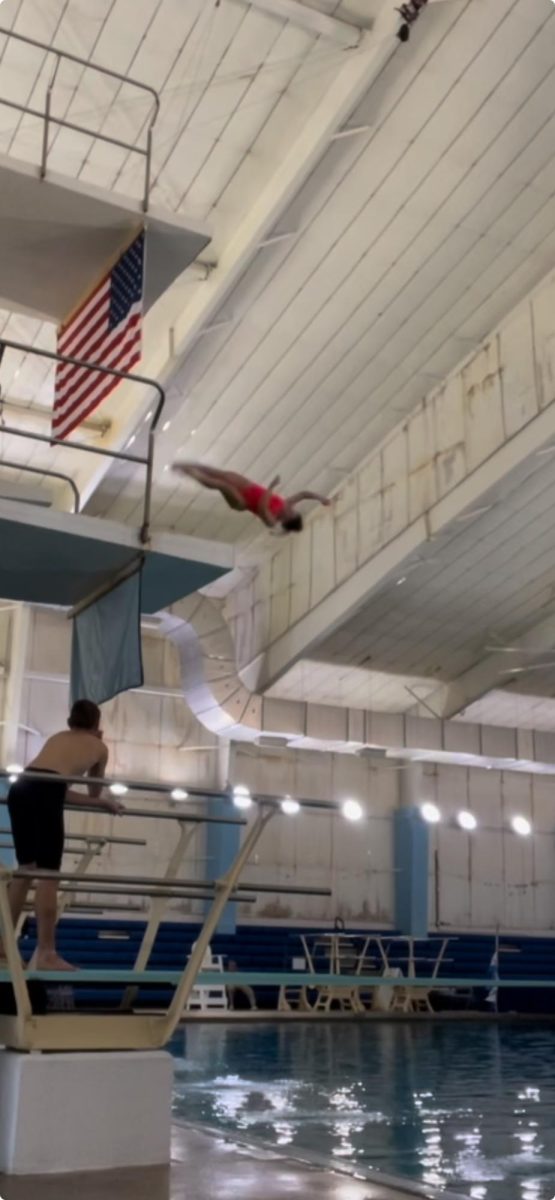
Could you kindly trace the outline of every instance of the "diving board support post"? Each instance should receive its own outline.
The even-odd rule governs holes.
[[[195,985],[211,940],[231,895],[238,885],[241,873],[268,823],[275,814],[275,807],[261,805],[254,820],[243,841],[239,851],[226,874],[215,882],[215,896],[193,949],[186,967],[168,1010],[162,1021],[163,1044],[167,1043],[175,1031],[181,1019],[192,991]]]
[[[89,867],[93,861],[94,857],[101,852],[103,845],[102,839],[100,837],[98,842],[90,841],[87,845],[85,850],[81,854],[75,870],[75,880],[81,880],[85,877]],[[58,921],[60,920],[67,907],[72,902],[73,894],[69,889],[67,892],[60,892],[58,899]]]
[[[18,950],[16,935],[10,908],[8,886],[13,874],[0,866],[0,934],[2,939],[5,957],[11,976],[16,1009],[16,1026],[18,1041],[23,1042],[25,1034],[25,1027],[32,1019],[32,1008],[28,989],[20,956]]]
[[[134,966],[134,971],[145,971],[167,906],[167,897],[152,898],[150,914]],[[176,879],[187,849],[196,833],[196,825],[191,826],[182,823],[179,838],[168,863],[163,877],[164,881],[171,882]],[[122,1001],[121,1008],[125,1010],[130,1009],[134,1002],[138,991],[137,987],[127,988]]]

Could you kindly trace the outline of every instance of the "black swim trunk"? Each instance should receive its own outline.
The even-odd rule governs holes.
[[[60,871],[64,846],[64,805],[66,793],[66,784],[58,778],[55,772],[47,772],[52,775],[52,780],[40,778],[34,779],[27,777],[19,779],[11,786],[7,800],[17,862],[21,867],[35,865],[42,870]]]

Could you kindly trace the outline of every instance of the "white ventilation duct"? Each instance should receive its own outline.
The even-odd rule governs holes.
[[[382,713],[266,697],[251,691],[244,685],[237,671],[232,636],[223,614],[222,605],[196,593],[180,602],[161,616],[161,630],[175,643],[180,655],[184,696],[197,719],[215,735],[237,741],[246,741],[260,745],[284,746],[338,753],[364,754],[372,759],[395,758],[543,774],[555,774],[555,733],[504,728],[391,713]]]

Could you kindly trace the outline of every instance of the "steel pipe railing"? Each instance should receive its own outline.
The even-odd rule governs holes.
[[[146,472],[143,508],[143,520],[140,532],[140,538],[143,545],[149,541],[155,442],[155,432],[165,404],[165,390],[157,380],[61,354],[2,337],[0,337],[0,363],[5,349],[10,349],[23,354],[28,354],[61,364],[75,366],[85,370],[151,388],[156,392],[158,398],[149,427],[148,440],[148,448],[146,456],[131,455],[121,451],[115,451],[102,447],[92,446],[87,443],[70,441],[3,425],[2,430],[7,434],[33,441],[64,447],[143,466]]]
[[[107,777],[102,781],[106,787],[122,785],[129,791],[143,792],[171,797],[172,792],[179,788],[185,790],[189,800],[232,800],[232,789],[214,789],[191,786],[181,781],[176,781],[165,783],[127,778]],[[296,797],[302,810],[326,812],[331,814],[341,811],[339,802]],[[254,804],[278,807],[284,798],[284,794],[253,792],[251,798]],[[153,818],[189,819],[177,811],[158,812],[154,811],[147,813],[140,810],[131,810],[126,807],[123,815],[142,816],[147,815]],[[51,780],[51,774],[34,770],[18,772],[18,778],[28,777],[33,779],[42,778]],[[88,781],[80,776],[60,776],[58,778],[69,785],[84,785]],[[225,823],[238,823],[245,824],[245,821],[231,818],[210,818],[200,817],[201,820],[213,820]],[[0,768],[0,778],[11,778],[11,773],[4,768]],[[98,806],[92,806],[85,811],[98,811]],[[78,804],[78,809],[85,809],[86,806]]]
[[[160,109],[160,98],[158,92],[150,85],[109,68],[104,67],[74,54],[5,27],[0,27],[0,35],[41,50],[55,57],[54,68],[50,76],[46,93],[44,111],[0,97],[0,103],[12,109],[44,121],[40,170],[41,179],[46,175],[49,146],[49,132],[51,124],[77,132],[89,137],[121,148],[145,158],[145,173],[142,202],[143,211],[148,212],[150,194],[153,132]],[[95,131],[58,117],[52,114],[52,93],[61,60],[74,62],[84,68],[143,91],[152,98],[152,109],[147,126],[146,143],[144,147],[115,138],[100,131]]]
[[[45,468],[34,467],[28,464],[19,463],[2,457],[0,461],[0,467],[11,469],[28,473],[43,477],[57,478],[67,483],[72,491],[74,503],[73,513],[78,513],[80,509],[80,493],[72,477],[61,472]],[[0,434],[5,431],[8,432],[3,425],[0,425]]]

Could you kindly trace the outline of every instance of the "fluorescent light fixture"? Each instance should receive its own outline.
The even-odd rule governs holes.
[[[111,784],[109,789],[112,794],[116,796],[122,796],[128,793],[128,787],[124,783],[115,783]]]
[[[441,819],[441,815],[440,811],[436,805],[430,802],[426,802],[421,805],[420,811],[422,816],[425,821],[431,824],[437,824]]]
[[[24,769],[21,765],[12,763],[7,766],[6,771],[11,775],[17,776],[22,773]]]
[[[284,814],[292,816],[298,814],[300,810],[300,805],[298,801],[290,796],[286,796],[281,802],[280,808]]]
[[[514,832],[520,836],[529,836],[532,831],[532,827],[530,821],[523,816],[517,815],[511,819],[511,826]]]
[[[176,801],[183,801],[187,800],[188,796],[188,792],[181,788],[177,787],[172,790],[171,794],[171,798]]]
[[[461,810],[457,816],[457,821],[461,829],[471,832],[477,828],[477,819],[471,811]]]
[[[170,420],[166,420],[163,425],[162,428],[162,432],[165,432],[169,429],[170,425]]]
[[[240,809],[247,809],[251,807],[253,802],[249,789],[243,785],[236,785],[233,789],[233,804]]]
[[[363,809],[359,802],[356,799],[350,798],[344,801],[341,808],[342,814],[347,820],[354,822],[359,821],[363,816]]]

